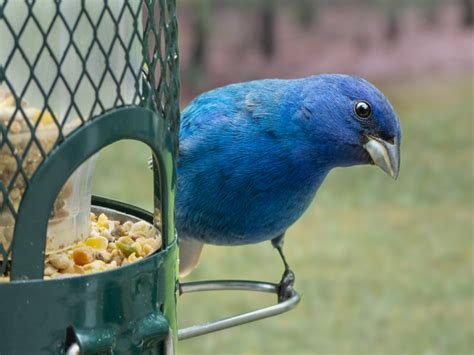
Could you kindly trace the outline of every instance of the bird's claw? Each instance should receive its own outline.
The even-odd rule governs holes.
[[[286,268],[283,274],[279,284],[278,295],[278,301],[279,303],[285,301],[291,297],[293,293],[294,286],[295,280],[295,275],[291,269],[287,268]]]

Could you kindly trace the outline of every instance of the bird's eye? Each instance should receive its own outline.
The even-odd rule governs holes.
[[[366,119],[369,118],[372,112],[371,106],[370,106],[368,102],[364,101],[359,101],[355,103],[354,110],[357,116],[362,119]]]

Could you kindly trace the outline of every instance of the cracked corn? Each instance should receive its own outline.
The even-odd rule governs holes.
[[[111,220],[104,214],[96,215],[91,212],[91,224],[92,228],[90,236],[67,251],[47,256],[45,267],[45,278],[58,278],[103,271],[113,269],[142,259],[160,249],[162,244],[161,237],[149,223],[141,221],[135,223],[128,221],[122,224],[118,221]]]

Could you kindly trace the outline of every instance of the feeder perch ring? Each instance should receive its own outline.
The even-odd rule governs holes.
[[[237,326],[278,315],[290,311],[300,302],[301,298],[299,293],[293,290],[289,298],[276,304],[266,307],[213,321],[207,322],[184,328],[178,330],[178,339],[179,341],[203,335]],[[279,290],[279,285],[274,283],[244,280],[212,280],[210,281],[202,281],[183,283],[179,283],[179,290],[180,294],[209,291],[246,291],[278,294]]]

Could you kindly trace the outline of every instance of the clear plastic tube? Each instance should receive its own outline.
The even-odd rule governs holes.
[[[0,242],[5,250],[9,248],[14,228],[14,213],[18,208],[27,183],[21,174],[26,173],[26,180],[30,179],[46,154],[58,144],[61,139],[86,121],[103,112],[116,107],[139,103],[139,83],[143,45],[140,38],[141,18],[140,2],[131,2],[123,0],[105,1],[101,0],[65,1],[44,0],[30,3],[18,0],[0,2],[3,9],[3,18],[0,22],[0,63],[3,73],[0,83],[0,122],[5,133],[1,139],[0,160],[0,180],[8,194],[1,199],[0,222]],[[87,236],[90,224],[89,218],[92,177],[96,158],[92,157],[79,168],[70,178],[60,193],[51,212],[48,230],[47,252],[64,249]]]

